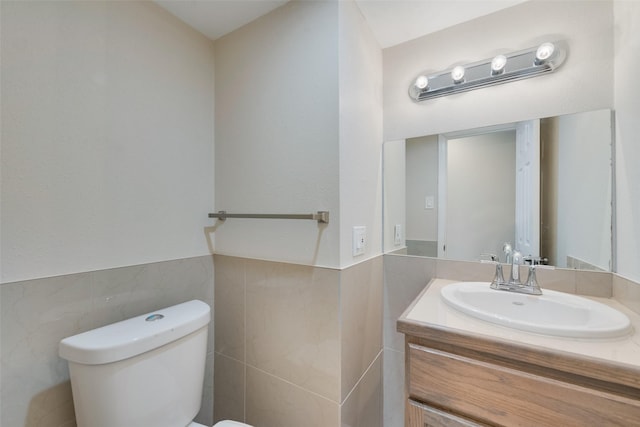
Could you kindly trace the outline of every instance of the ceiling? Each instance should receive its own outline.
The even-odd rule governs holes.
[[[159,5],[189,25],[213,40],[233,31],[285,4],[288,0],[159,0],[153,0]]]
[[[386,48],[506,8],[526,0],[355,0],[381,47]],[[189,25],[214,40],[256,19],[285,4],[286,0],[153,0],[158,4]]]

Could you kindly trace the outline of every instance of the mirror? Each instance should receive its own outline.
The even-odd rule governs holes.
[[[384,252],[472,261],[497,259],[506,263],[505,243],[524,254],[529,262],[553,265],[557,267],[604,271],[612,271],[612,203],[613,114],[609,109],[533,120],[388,142],[383,146],[384,182]]]

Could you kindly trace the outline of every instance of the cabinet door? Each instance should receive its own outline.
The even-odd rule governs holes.
[[[408,427],[484,427],[486,424],[480,424],[475,422],[437,409],[408,399],[407,406],[407,410],[405,426]]]
[[[617,426],[621,427],[640,426],[640,400],[596,390],[486,362],[409,343],[408,350],[409,356],[408,397],[439,408],[444,408],[460,416],[502,426],[547,427]]]

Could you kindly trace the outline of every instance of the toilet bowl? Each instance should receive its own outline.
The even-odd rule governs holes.
[[[206,427],[192,421],[200,409],[205,370],[208,328],[210,320],[210,307],[202,301],[193,300],[66,338],[59,343],[59,355],[68,361],[77,427],[136,427],[143,426],[166,427],[186,426],[193,427]],[[221,421],[213,427],[251,427],[245,424],[232,421]]]

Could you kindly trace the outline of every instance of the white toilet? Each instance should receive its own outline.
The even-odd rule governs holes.
[[[77,423],[77,427],[206,427],[192,421],[200,409],[204,376],[208,326],[210,319],[210,307],[202,301],[194,300],[66,338],[59,343],[59,355],[68,361]],[[245,424],[233,421],[221,421],[213,427],[250,427]]]

